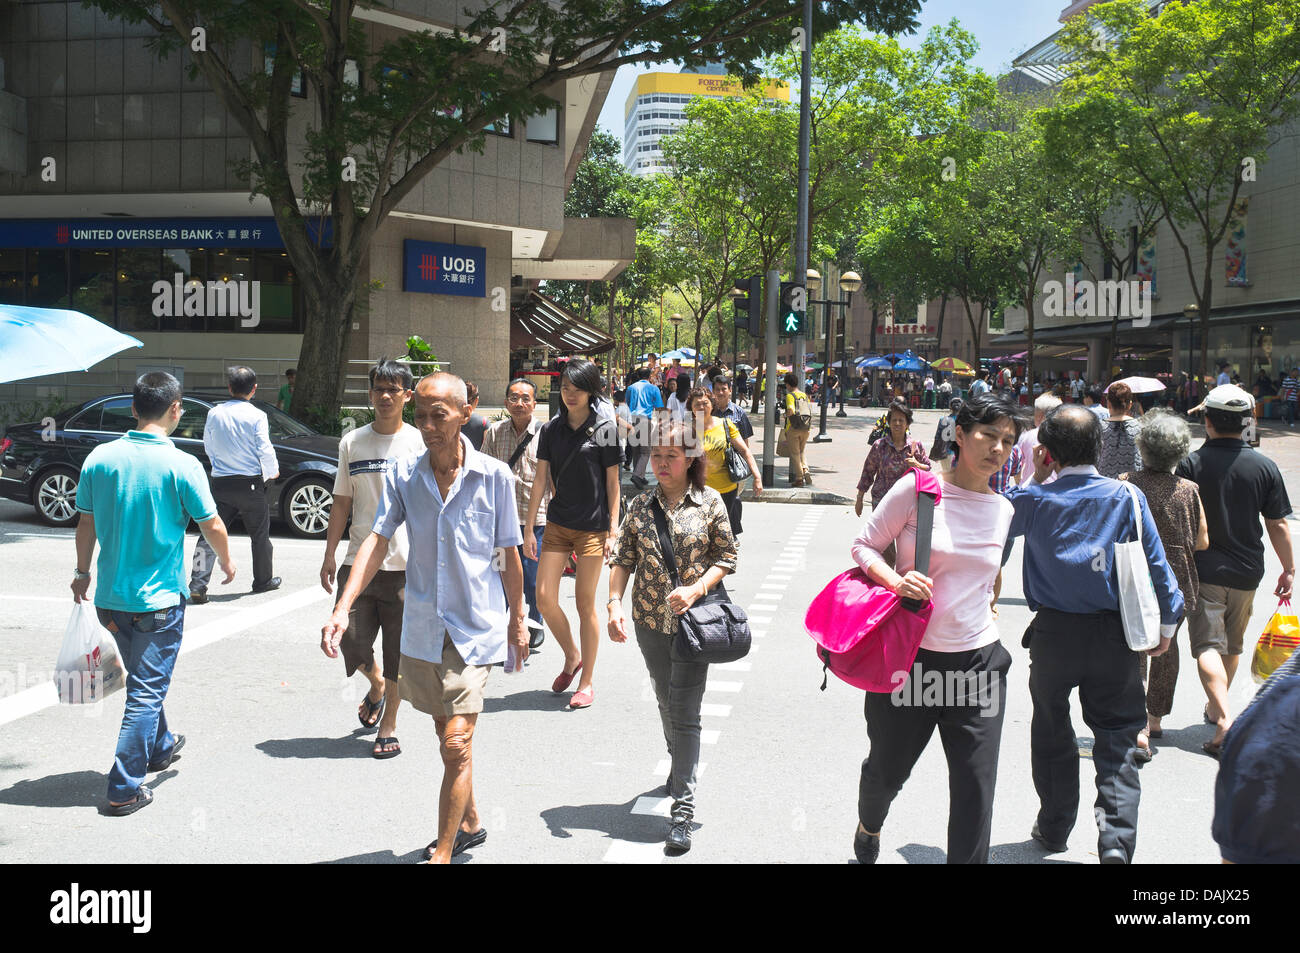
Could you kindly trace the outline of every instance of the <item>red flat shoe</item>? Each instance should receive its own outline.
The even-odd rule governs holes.
[[[580,661],[577,667],[570,673],[562,672],[554,681],[552,685],[552,691],[556,693],[560,693],[566,690],[574,678],[582,668],[584,662]]]
[[[587,689],[589,690],[575,692],[571,698],[568,707],[572,710],[582,709],[590,707],[594,701],[594,689]]]

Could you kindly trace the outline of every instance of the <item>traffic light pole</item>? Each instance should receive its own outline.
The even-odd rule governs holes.
[[[829,381],[831,369],[831,355],[834,326],[834,313],[830,299],[825,299],[818,302],[809,301],[809,304],[819,303],[823,305],[826,318],[826,337],[819,417],[819,432],[813,439],[813,443],[823,443],[832,442],[832,438],[827,433],[827,414],[829,395]],[[829,269],[825,280],[829,280]]]
[[[764,408],[763,431],[764,435],[763,486],[775,487],[775,447],[776,443],[775,426],[775,416],[777,385],[778,319],[780,291],[779,271],[771,270],[766,275],[767,318],[765,339],[766,351],[766,368],[764,394]]]

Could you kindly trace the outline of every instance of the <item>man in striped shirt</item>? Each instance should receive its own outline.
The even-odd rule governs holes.
[[[1286,371],[1280,389],[1280,399],[1283,403],[1283,411],[1289,427],[1293,427],[1297,412],[1297,402],[1300,398],[1300,383],[1297,379],[1295,369],[1293,368]]]

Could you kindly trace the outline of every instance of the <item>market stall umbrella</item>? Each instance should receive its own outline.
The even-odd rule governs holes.
[[[86,370],[109,357],[130,347],[144,347],[141,341],[117,331],[87,315],[75,311],[6,305],[0,305],[0,382],[23,380],[52,374]]]
[[[1157,379],[1146,377],[1134,376],[1115,381],[1108,385],[1107,391],[1119,384],[1127,385],[1133,394],[1152,393],[1166,389],[1166,385]]]
[[[894,365],[894,370],[919,372],[925,369],[929,364],[909,349],[902,356]]]
[[[735,371],[742,371],[749,372],[753,370],[753,366],[746,364],[742,363],[735,366]]]
[[[894,365],[891,361],[883,357],[871,357],[858,362],[858,367],[865,369],[892,369]]]
[[[932,369],[945,372],[952,372],[964,374],[969,374],[973,373],[973,367],[960,359],[953,357],[945,357],[937,360],[930,365]]]

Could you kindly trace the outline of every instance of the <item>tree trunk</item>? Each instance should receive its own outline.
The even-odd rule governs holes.
[[[1200,311],[1201,345],[1201,375],[1203,380],[1209,376],[1208,337],[1213,291],[1213,251],[1208,251],[1203,283],[1201,291],[1197,296],[1197,303]],[[1203,392],[1208,392],[1208,385]],[[1250,385],[1249,379],[1245,382]]]
[[[1027,393],[1029,402],[1032,406],[1034,398],[1034,376],[1033,372],[1034,350],[1034,297],[1032,288],[1024,302],[1027,317],[1026,330],[1027,345],[1026,356],[1026,370],[1025,377],[1028,389]],[[1044,382],[1044,393],[1046,393],[1046,387]]]
[[[873,298],[871,312],[872,317],[870,326],[869,349],[869,353],[875,353],[877,345],[878,309],[874,297]]]
[[[980,369],[980,359],[981,355],[980,346],[980,337],[975,317],[972,312],[969,299],[964,296],[962,298],[969,329],[972,334],[972,347],[973,367],[977,373]]]
[[[941,305],[938,317],[938,322],[936,328],[936,353],[942,357],[943,334],[945,319],[945,313],[948,296],[946,291],[941,298]]]
[[[338,412],[343,394],[344,372],[343,360],[355,310],[355,291],[352,283],[341,283],[333,288],[314,287],[314,282],[304,281],[303,304],[309,316],[304,325],[304,333],[297,365],[298,375],[291,402],[290,413],[325,433],[337,432]]]

